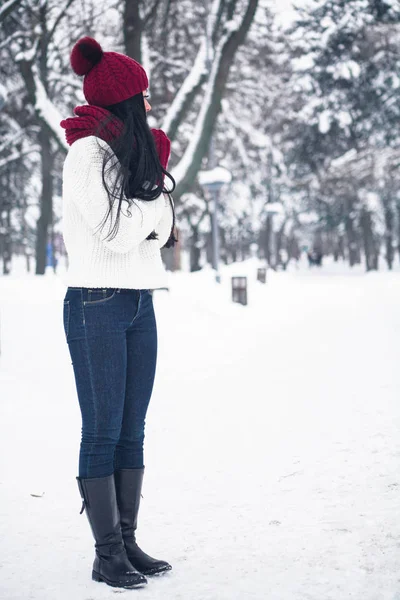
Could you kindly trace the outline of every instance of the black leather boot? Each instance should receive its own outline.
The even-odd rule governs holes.
[[[171,565],[164,561],[152,558],[140,549],[137,544],[135,534],[137,527],[137,521],[140,502],[143,478],[144,468],[140,469],[124,469],[116,470],[114,474],[116,486],[117,499],[120,516],[122,535],[129,560],[133,566],[145,575],[154,575],[163,573],[172,569]]]
[[[81,513],[86,509],[88,519],[95,541],[96,554],[93,566],[92,579],[96,581],[102,581],[113,587],[131,588],[144,586],[147,582],[146,578],[133,567],[127,556],[122,537],[116,496],[114,475],[106,477],[89,479],[77,477],[78,486],[83,500]]]

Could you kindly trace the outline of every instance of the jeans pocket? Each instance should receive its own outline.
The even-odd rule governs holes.
[[[85,307],[86,306],[99,305],[104,304],[111,300],[115,295],[118,288],[103,288],[101,289],[87,289],[83,303]]]
[[[66,338],[68,338],[69,331],[70,315],[70,303],[68,300],[64,300],[63,309],[63,320],[64,330]]]

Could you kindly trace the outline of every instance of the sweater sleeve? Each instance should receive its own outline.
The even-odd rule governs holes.
[[[104,239],[110,232],[114,226],[116,218],[118,201],[115,202],[103,228],[99,228],[109,210],[109,203],[108,196],[103,184],[102,173],[103,155],[99,148],[109,146],[104,142],[95,137],[91,136],[76,141],[71,147],[64,164],[63,179],[63,194],[71,198],[78,208],[87,224],[101,239],[103,244],[110,250],[117,253],[126,253],[144,241],[151,232],[155,229],[164,209],[164,199],[160,197],[153,201],[133,200],[133,204],[128,207],[126,203],[122,204],[117,232],[112,239]]]
[[[156,228],[156,231],[158,235],[158,240],[160,248],[162,248],[168,240],[170,236],[173,223],[173,214],[170,201],[168,196],[163,194],[165,203],[164,206],[162,216]]]

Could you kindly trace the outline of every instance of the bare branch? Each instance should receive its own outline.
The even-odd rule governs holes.
[[[14,9],[18,7],[22,2],[22,0],[8,0],[0,9],[0,23],[6,19],[11,13]]]
[[[75,0],[68,0],[64,8],[60,12],[58,16],[55,21],[53,26],[49,33],[48,32],[46,43],[49,43],[53,36],[60,22],[66,14],[66,13]]]
[[[142,22],[145,27],[148,23],[150,21],[155,17],[158,7],[160,3],[160,0],[155,0],[153,6],[149,9],[148,13],[143,16]]]

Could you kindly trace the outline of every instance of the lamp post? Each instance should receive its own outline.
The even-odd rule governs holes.
[[[212,215],[212,241],[213,269],[215,270],[216,282],[219,283],[221,282],[219,271],[219,243],[218,220],[218,213],[219,197],[220,191],[224,184],[230,183],[232,179],[232,175],[229,170],[221,166],[217,166],[209,170],[201,171],[198,174],[199,183],[206,191],[213,200]]]

